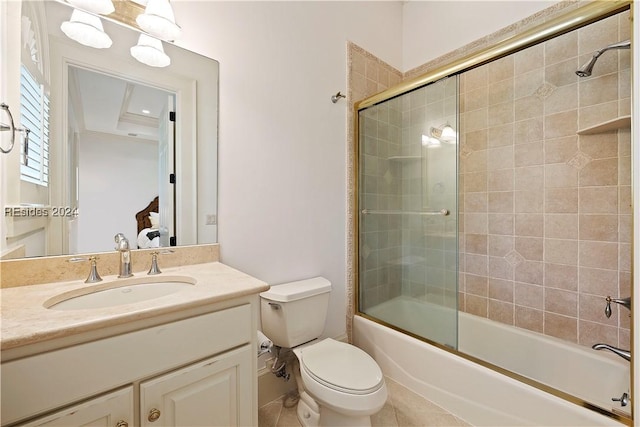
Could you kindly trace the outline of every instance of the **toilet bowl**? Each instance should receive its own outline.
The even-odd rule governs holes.
[[[325,323],[331,285],[327,278],[318,277],[271,287],[269,291],[261,293],[261,310],[262,330],[276,347],[292,349],[299,363],[300,375],[296,377],[300,394],[297,410],[298,417],[303,427],[332,426],[371,426],[370,416],[382,408],[387,398],[387,390],[381,370],[373,358],[355,346],[329,338],[319,340]]]
[[[387,391],[382,373],[378,365],[366,352],[352,345],[328,338],[319,342],[293,350],[298,359],[304,391],[319,404],[319,417],[317,425],[311,417],[298,411],[299,420],[305,427],[324,426],[371,426],[370,416],[380,410],[385,404],[387,397]]]

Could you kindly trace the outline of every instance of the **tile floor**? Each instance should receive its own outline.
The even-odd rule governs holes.
[[[471,427],[468,423],[456,417],[442,408],[416,394],[386,376],[385,379],[389,393],[388,399],[383,409],[372,417],[372,427],[390,427],[429,426],[442,427],[446,426],[465,427]],[[284,406],[282,400],[277,400],[261,407],[258,414],[259,427],[301,427],[296,415],[296,407],[288,408]]]

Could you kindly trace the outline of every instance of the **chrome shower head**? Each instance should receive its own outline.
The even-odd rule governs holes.
[[[591,59],[576,71],[576,74],[580,77],[587,77],[591,75],[594,66],[597,60],[602,54],[608,50],[615,49],[630,49],[630,40],[626,40],[618,43],[612,44],[602,49],[595,52]]]

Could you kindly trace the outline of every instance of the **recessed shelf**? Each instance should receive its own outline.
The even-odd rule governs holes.
[[[577,131],[577,135],[588,135],[602,133],[626,128],[630,129],[631,125],[631,116],[630,115],[626,116],[622,116],[590,127]]]

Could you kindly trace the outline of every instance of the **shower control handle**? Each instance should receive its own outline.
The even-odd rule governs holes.
[[[620,402],[620,405],[623,406],[623,407],[628,405],[629,401],[629,397],[627,393],[625,391],[620,398],[612,398],[611,400],[616,402]]]

